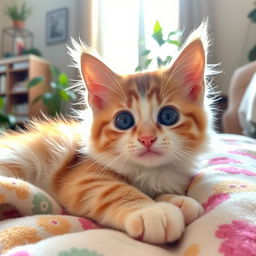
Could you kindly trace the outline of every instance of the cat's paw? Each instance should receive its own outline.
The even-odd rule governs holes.
[[[180,238],[184,230],[184,219],[181,212],[179,208],[174,205],[163,202],[154,203],[132,213],[128,215],[127,219],[125,221],[125,229],[128,234],[132,237],[138,238],[139,237],[146,242],[157,244],[176,241]]]
[[[181,196],[169,194],[163,194],[165,195],[160,195],[156,200],[156,201],[161,202],[168,202],[175,205],[180,208],[181,212],[182,212],[184,217],[185,223],[187,225],[194,221],[196,219],[203,215],[203,213],[204,211],[202,206],[197,201],[192,198],[185,196]]]

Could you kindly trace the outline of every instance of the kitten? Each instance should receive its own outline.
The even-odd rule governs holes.
[[[144,241],[157,244],[174,241],[180,238],[186,226],[203,213],[201,205],[191,198],[184,196],[187,184],[194,173],[197,157],[205,150],[209,131],[206,97],[206,81],[205,77],[206,63],[205,41],[197,29],[190,37],[170,66],[156,71],[126,75],[118,75],[90,53],[85,47],[81,47],[74,52],[82,77],[87,89],[89,108],[82,113],[83,121],[51,120],[33,123],[27,132],[20,133],[12,132],[2,135],[0,142],[0,175],[19,178],[33,183],[49,193],[71,214],[90,218],[101,224],[127,232],[132,237],[140,237]]]

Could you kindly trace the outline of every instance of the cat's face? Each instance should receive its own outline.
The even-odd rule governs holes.
[[[92,128],[91,141],[93,151],[99,155],[99,160],[110,166],[120,163],[132,163],[144,167],[155,167],[171,163],[175,165],[175,161],[185,161],[199,151],[204,143],[206,134],[207,120],[203,105],[204,93],[204,79],[205,57],[202,41],[198,39],[192,41],[185,47],[172,65],[168,68],[151,72],[122,76],[116,74],[96,58],[86,53],[82,54],[82,74],[87,85],[89,103],[93,111],[94,119]]]

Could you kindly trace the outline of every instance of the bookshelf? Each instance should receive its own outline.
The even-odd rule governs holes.
[[[5,112],[12,114],[16,117],[18,121],[25,121],[33,117],[37,117],[43,115],[41,114],[47,111],[44,105],[41,101],[34,103],[33,102],[37,97],[49,89],[48,85],[50,80],[49,62],[42,58],[34,55],[25,55],[22,56],[0,59],[0,97],[3,97],[5,100]],[[29,89],[27,87],[27,82],[37,76],[42,76],[45,78],[45,82]]]

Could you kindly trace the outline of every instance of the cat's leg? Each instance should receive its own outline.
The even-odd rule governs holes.
[[[180,238],[184,230],[184,219],[181,212],[179,208],[174,205],[163,202],[158,202],[156,203],[151,203],[147,205],[142,205],[136,210],[127,215],[124,225],[126,232],[131,236],[136,238],[140,238],[144,241],[157,244],[176,241]]]
[[[184,216],[185,224],[187,225],[189,224],[202,215],[204,211],[202,206],[197,201],[192,198],[186,196],[182,196],[173,194],[163,194],[159,196],[156,199],[157,202],[168,202],[175,205],[175,206],[179,207]]]
[[[67,211],[75,215],[83,216],[94,220],[103,225],[125,231],[132,237],[139,238],[146,242],[158,244],[168,242],[172,242],[180,238],[184,230],[184,218],[181,211],[176,205],[163,202],[156,202],[152,199],[133,186],[129,184],[117,174],[109,170],[100,171],[100,166],[88,160],[83,164],[66,169],[60,170],[55,176],[52,183],[53,189],[53,193],[59,202],[65,207]]]

